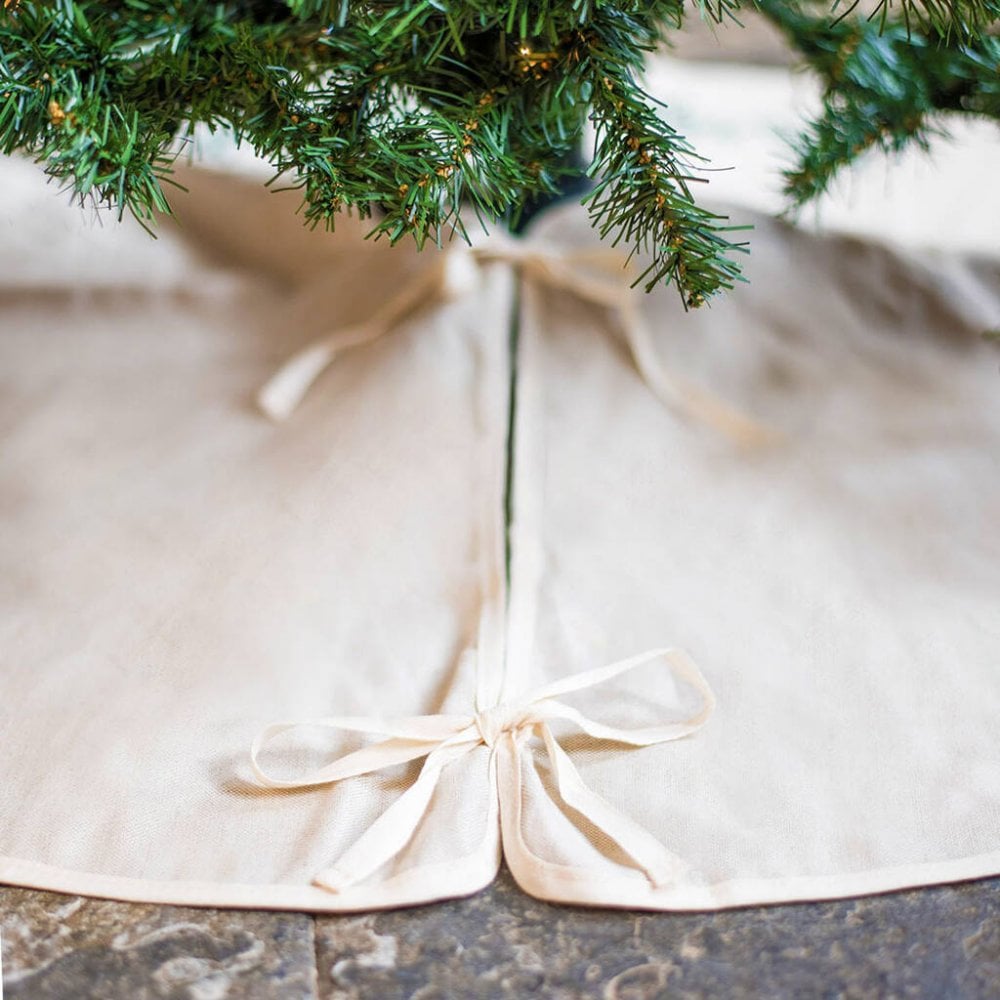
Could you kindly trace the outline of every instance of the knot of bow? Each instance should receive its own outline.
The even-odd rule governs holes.
[[[709,392],[668,369],[659,356],[651,332],[644,319],[623,253],[612,249],[570,251],[532,238],[515,239],[496,233],[475,247],[460,244],[436,255],[434,262],[373,311],[365,322],[340,328],[310,343],[289,358],[258,391],[257,404],[274,421],[285,420],[295,410],[317,378],[343,350],[366,344],[396,329],[420,309],[473,291],[478,286],[478,267],[492,263],[507,263],[517,269],[526,280],[571,294],[584,301],[608,310],[616,319],[635,365],[645,382],[662,401],[682,415],[712,427],[745,446],[773,441],[774,432],[743,414]]]
[[[677,876],[682,862],[645,829],[614,808],[587,785],[551,730],[551,722],[565,721],[579,729],[588,745],[615,744],[621,747],[645,747],[684,737],[703,726],[716,704],[711,689],[693,661],[679,649],[655,650],[544,685],[515,699],[465,715],[444,714],[395,718],[333,717],[301,722],[279,722],[262,729],[252,745],[251,762],[256,779],[264,786],[285,789],[321,786],[424,758],[418,777],[334,864],[314,877],[314,884],[337,893],[365,879],[404,850],[426,813],[443,768],[483,745],[490,749],[493,804],[498,810],[503,844],[522,809],[522,755],[531,753],[530,737],[540,737],[549,760],[555,789],[562,800],[618,846],[630,865],[643,873],[654,887],[666,884]],[[667,666],[675,680],[699,695],[699,705],[687,718],[640,728],[622,728],[591,719],[563,701],[562,696],[599,685],[656,660]],[[385,738],[338,758],[320,768],[292,778],[278,778],[262,770],[260,755],[277,736],[302,727],[313,727]]]

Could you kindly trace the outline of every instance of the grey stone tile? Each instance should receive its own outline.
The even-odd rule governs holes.
[[[317,918],[315,942],[311,916],[130,905],[0,887],[0,918],[8,1000],[62,998],[223,1000],[397,998],[441,998],[600,997],[616,1000],[655,998],[916,998],[990,1000],[1000,997],[1000,879],[846,901],[748,909],[712,914],[650,914],[553,907],[523,895],[505,872],[493,887],[476,897],[415,909],[359,916]]]
[[[493,998],[550,997],[559,1000],[590,997],[624,1000],[703,998],[916,998],[990,1000],[1000,997],[1000,879],[846,901],[754,908],[710,914],[651,914],[552,907],[523,895],[505,872],[494,886],[478,896],[419,909],[353,917],[322,917],[317,920],[318,989],[321,1000],[364,998]]]
[[[209,910],[190,908],[127,904],[0,887],[0,915],[6,1000],[162,1000],[311,1000],[315,995],[313,923],[309,915]]]

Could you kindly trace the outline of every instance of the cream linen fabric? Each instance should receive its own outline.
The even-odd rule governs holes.
[[[192,176],[183,240],[169,229],[157,248],[133,230],[76,231],[23,165],[11,164],[2,217],[22,241],[4,273],[0,375],[2,742],[0,880],[81,893],[184,903],[351,911],[472,893],[494,877],[501,849],[520,884],[543,898],[607,905],[688,908],[851,894],[1000,871],[996,718],[1000,697],[998,401],[996,359],[973,331],[995,321],[999,295],[995,270],[952,260],[942,273],[861,244],[822,240],[759,220],[751,287],[683,326],[664,295],[640,302],[663,356],[649,358],[608,273],[578,208],[550,214],[521,251],[491,237],[478,255],[423,256],[363,243],[350,225],[336,238],[301,232],[287,205],[229,179]],[[337,342],[433,268],[428,308],[326,357],[277,408],[281,417],[320,375],[287,423],[270,423],[252,409],[252,395],[296,349]],[[524,272],[516,389],[510,594],[504,592],[503,549],[509,324],[516,268]],[[743,431],[742,411],[772,429],[767,446]]]
[[[156,243],[135,226],[96,228],[64,203],[30,164],[4,160],[0,188],[3,263],[0,276],[0,881],[87,894],[182,903],[331,910],[408,903],[472,892],[492,880],[499,861],[496,828],[489,823],[488,751],[476,750],[447,770],[412,841],[364,892],[334,894],[311,883],[396,797],[413,775],[403,766],[315,794],[264,790],[252,779],[247,752],[257,730],[277,717],[463,710],[472,703],[473,678],[460,654],[475,639],[485,592],[502,577],[503,486],[509,379],[507,365],[512,276],[498,268],[483,269],[474,302],[442,304],[379,342],[340,357],[290,424],[276,425],[253,408],[253,393],[291,351],[336,323],[357,320],[434,257],[363,242],[363,228],[345,221],[337,236],[307,232],[294,215],[295,195],[272,197],[259,184],[195,174],[185,178],[193,194],[177,199],[185,229],[165,224]],[[310,755],[302,742],[271,755],[272,766],[296,769],[321,756],[331,742],[318,732]]]
[[[550,778],[541,768],[525,773],[527,847],[551,867],[507,851],[513,874],[527,890],[551,900],[683,910],[848,895],[1000,873],[1000,351],[980,335],[1000,323],[1000,264],[953,259],[911,258],[845,237],[818,238],[755,215],[754,250],[747,269],[751,283],[716,305],[683,318],[679,304],[653,297],[642,304],[662,358],[771,427],[771,444],[751,449],[676,419],[641,381],[607,331],[611,318],[561,292],[529,286],[525,291],[518,370],[511,634],[524,644],[519,659],[546,679],[668,639],[689,649],[716,691],[718,713],[697,737],[629,755],[590,749],[577,757],[583,780],[667,845],[686,865],[672,882],[656,887],[623,864],[609,845],[582,836],[577,823],[535,806]],[[595,240],[583,217],[567,208],[542,219],[532,239],[578,251]],[[632,725],[657,712],[658,688],[635,679],[613,706]]]

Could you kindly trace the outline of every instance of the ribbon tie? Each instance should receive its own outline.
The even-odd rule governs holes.
[[[570,723],[582,732],[588,749],[608,743],[626,747],[643,747],[678,739],[702,727],[716,704],[711,689],[693,661],[683,651],[662,648],[546,684],[508,702],[479,708],[472,715],[436,715],[393,718],[333,717],[304,722],[278,722],[263,729],[253,743],[250,760],[259,783],[272,788],[318,787],[422,758],[425,762],[415,782],[348,848],[335,865],[317,874],[313,884],[337,893],[367,878],[404,849],[425,815],[444,767],[483,745],[490,749],[491,824],[499,813],[502,842],[506,851],[521,842],[522,772],[524,755],[532,754],[529,738],[540,737],[550,763],[555,790],[561,799],[617,845],[630,865],[643,873],[655,888],[675,879],[683,863],[647,831],[612,806],[586,785],[567,753],[555,739],[550,724],[558,720]],[[669,721],[643,728],[619,728],[594,720],[559,699],[565,695],[600,685],[654,661],[662,661],[676,679],[701,697],[697,711],[681,721]],[[263,770],[258,759],[267,745],[278,736],[304,726],[386,738],[345,755],[316,770],[293,778],[274,777]]]
[[[256,394],[259,407],[276,422],[288,418],[320,375],[343,350],[366,344],[396,329],[419,310],[476,289],[479,265],[503,261],[517,268],[524,278],[544,287],[561,290],[607,310],[616,318],[638,372],[662,401],[683,415],[706,424],[747,446],[765,443],[775,437],[773,432],[700,387],[669,370],[658,356],[650,329],[644,321],[624,255],[613,249],[570,251],[534,239],[513,239],[496,232],[474,248],[461,244],[438,254],[433,263],[376,309],[366,321],[337,329],[306,346],[287,360]]]

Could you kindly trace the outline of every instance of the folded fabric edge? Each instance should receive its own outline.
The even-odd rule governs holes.
[[[753,906],[786,904],[861,897],[1000,876],[1000,851],[965,858],[883,868],[850,874],[819,875],[736,879],[703,886],[691,885],[654,889],[646,880],[633,876],[596,878],[591,870],[566,866],[535,863],[507,856],[506,861],[516,883],[527,894],[550,903],[620,909],[672,912],[714,911]]]
[[[181,880],[152,880],[72,870],[21,859],[0,856],[0,886],[40,890],[126,902],[200,907],[333,913],[355,913],[415,906],[474,895],[495,881],[500,868],[499,845],[492,851],[479,851],[457,860],[412,868],[381,882],[362,885],[337,893],[309,885],[231,883]]]
[[[75,871],[16,858],[0,857],[0,885],[127,902],[200,907],[328,913],[356,913],[423,905],[472,896],[489,886],[499,874],[500,857],[482,852],[453,862],[422,866],[381,882],[336,894],[312,886],[152,880]],[[653,890],[644,879],[632,876],[597,879],[592,870],[519,864],[514,858],[505,859],[514,880],[524,893],[545,902],[577,906],[667,912],[717,911],[752,906],[768,906],[869,896],[1000,876],[1000,851],[968,858],[895,867],[844,875],[740,879],[708,885]]]

